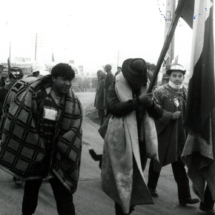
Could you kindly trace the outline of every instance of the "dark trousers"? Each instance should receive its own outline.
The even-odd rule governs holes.
[[[208,209],[213,209],[214,205],[214,201],[213,201],[211,193],[209,188],[207,184],[207,186],[204,194],[204,202],[201,202],[201,206],[202,205]]]
[[[51,185],[56,202],[58,214],[61,215],[75,215],[75,208],[73,202],[73,197],[70,191],[56,178],[53,178],[49,180],[49,181]],[[27,180],[25,184],[24,191],[23,201],[22,206],[22,211],[23,215],[32,215],[35,211],[37,206],[39,190],[42,183],[42,179],[40,180]]]
[[[181,159],[179,157],[178,161],[172,163],[172,167],[174,178],[177,184],[178,190],[178,195],[179,201],[191,197],[189,185],[189,180],[186,173],[185,166]],[[161,170],[159,172],[155,172],[154,169],[153,165],[153,161],[150,162],[150,163],[148,179],[148,187],[151,189],[156,189],[157,185]]]

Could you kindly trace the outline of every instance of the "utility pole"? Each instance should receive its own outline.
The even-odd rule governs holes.
[[[39,48],[43,47],[43,35],[42,35],[38,33],[34,34],[31,34],[31,47],[35,48],[34,49],[34,60],[37,61],[38,54],[38,50],[40,50]]]
[[[164,36],[165,40],[168,33],[171,26],[171,24],[175,10],[176,6],[175,8],[176,0],[166,0],[166,14],[165,19],[166,17],[165,22],[165,34]],[[169,58],[166,63],[168,65],[170,65],[172,61],[174,58],[174,36],[173,38],[169,48],[167,52],[167,54],[169,57]]]

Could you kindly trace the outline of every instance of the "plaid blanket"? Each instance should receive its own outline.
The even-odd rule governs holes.
[[[30,77],[17,82],[10,90],[5,100],[3,107],[3,114],[0,127],[1,136],[0,155],[0,163],[3,168],[22,178],[29,179],[45,177],[45,170],[44,161],[48,152],[45,142],[45,138],[43,130],[43,120],[41,112],[46,94],[37,92],[45,92],[45,89],[51,86],[51,76],[46,76],[39,79],[37,79]],[[75,192],[79,176],[81,152],[82,146],[82,132],[81,128],[82,124],[82,108],[80,102],[71,89],[64,98],[64,108],[58,111],[57,120],[55,131],[53,152],[50,161],[51,171],[71,192]]]

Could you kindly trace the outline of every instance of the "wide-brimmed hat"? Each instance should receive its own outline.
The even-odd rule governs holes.
[[[171,67],[167,69],[166,74],[170,76],[172,72],[181,72],[184,76],[186,72],[186,71],[184,67],[182,65],[178,64],[174,64],[170,66]]]
[[[122,72],[124,76],[129,83],[136,84],[146,84],[147,80],[147,74],[146,63],[143,59],[139,58],[136,58],[132,59],[128,59],[123,62],[122,68]]]

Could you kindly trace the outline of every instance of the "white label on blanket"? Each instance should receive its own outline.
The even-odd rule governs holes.
[[[43,118],[46,119],[54,121],[56,121],[57,117],[57,111],[55,110],[44,108],[44,114]]]

